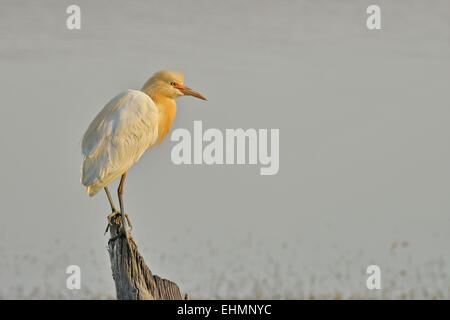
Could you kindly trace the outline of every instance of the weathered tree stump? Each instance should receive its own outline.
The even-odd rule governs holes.
[[[138,251],[137,246],[130,234],[128,241],[124,236],[120,236],[120,232],[122,228],[122,222],[119,213],[111,219],[111,224],[109,230],[110,234],[110,238],[108,242],[108,250],[111,263],[112,275],[115,282],[117,297],[120,300],[182,300],[183,298],[179,288],[176,283],[153,274]],[[186,294],[184,299],[188,299]]]

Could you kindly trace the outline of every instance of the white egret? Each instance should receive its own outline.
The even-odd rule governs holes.
[[[119,213],[115,206],[107,185],[121,177],[118,189],[118,195],[123,228],[123,232],[126,237],[125,216],[123,198],[123,191],[124,183],[127,172],[132,165],[137,162],[146,150],[158,143],[162,143],[170,131],[176,112],[176,104],[175,99],[184,95],[188,95],[207,100],[203,95],[183,85],[184,77],[182,73],[175,71],[161,71],[154,74],[144,85],[141,90],[127,90],[114,97],[100,112],[91,123],[83,136],[82,145],[82,151],[84,158],[81,170],[81,183],[87,187],[87,194],[92,197],[104,188],[113,211],[108,220],[114,215]]]

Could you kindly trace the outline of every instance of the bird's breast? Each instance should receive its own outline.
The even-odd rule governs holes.
[[[170,101],[165,101],[165,103],[160,102],[156,104],[159,111],[158,132],[158,137],[159,143],[162,143],[169,133],[175,117],[176,113],[176,104],[174,100],[170,98]]]

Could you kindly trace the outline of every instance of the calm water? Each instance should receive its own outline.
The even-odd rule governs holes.
[[[205,128],[280,128],[280,172],[274,176],[260,176],[257,166],[175,166],[170,159],[172,140],[146,153],[128,174],[125,198],[127,211],[134,225],[133,234],[152,272],[172,280],[193,298],[450,298],[450,196],[450,140],[448,93],[450,62],[450,3],[446,1],[381,1],[383,30],[370,32],[365,27],[367,1],[202,1],[127,1],[78,1],[82,11],[82,30],[69,32],[65,26],[67,1],[1,1],[0,8],[0,84],[2,99],[0,110],[1,185],[0,262],[0,298],[110,298],[115,296],[104,232],[109,207],[103,194],[89,199],[79,185],[80,140],[91,119],[109,99],[124,89],[139,88],[154,71],[167,68],[180,69],[185,73],[185,83],[205,94],[209,103],[182,97],[174,127],[192,129],[194,120],[202,120]],[[370,291],[365,287],[367,265],[378,264],[382,271],[382,291]],[[82,289],[74,292],[65,288],[67,265],[78,264],[82,271]]]

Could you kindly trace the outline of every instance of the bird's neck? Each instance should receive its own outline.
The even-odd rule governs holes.
[[[151,97],[159,111],[158,135],[159,144],[162,143],[170,131],[173,121],[175,117],[177,108],[175,100],[164,96],[155,95]]]

